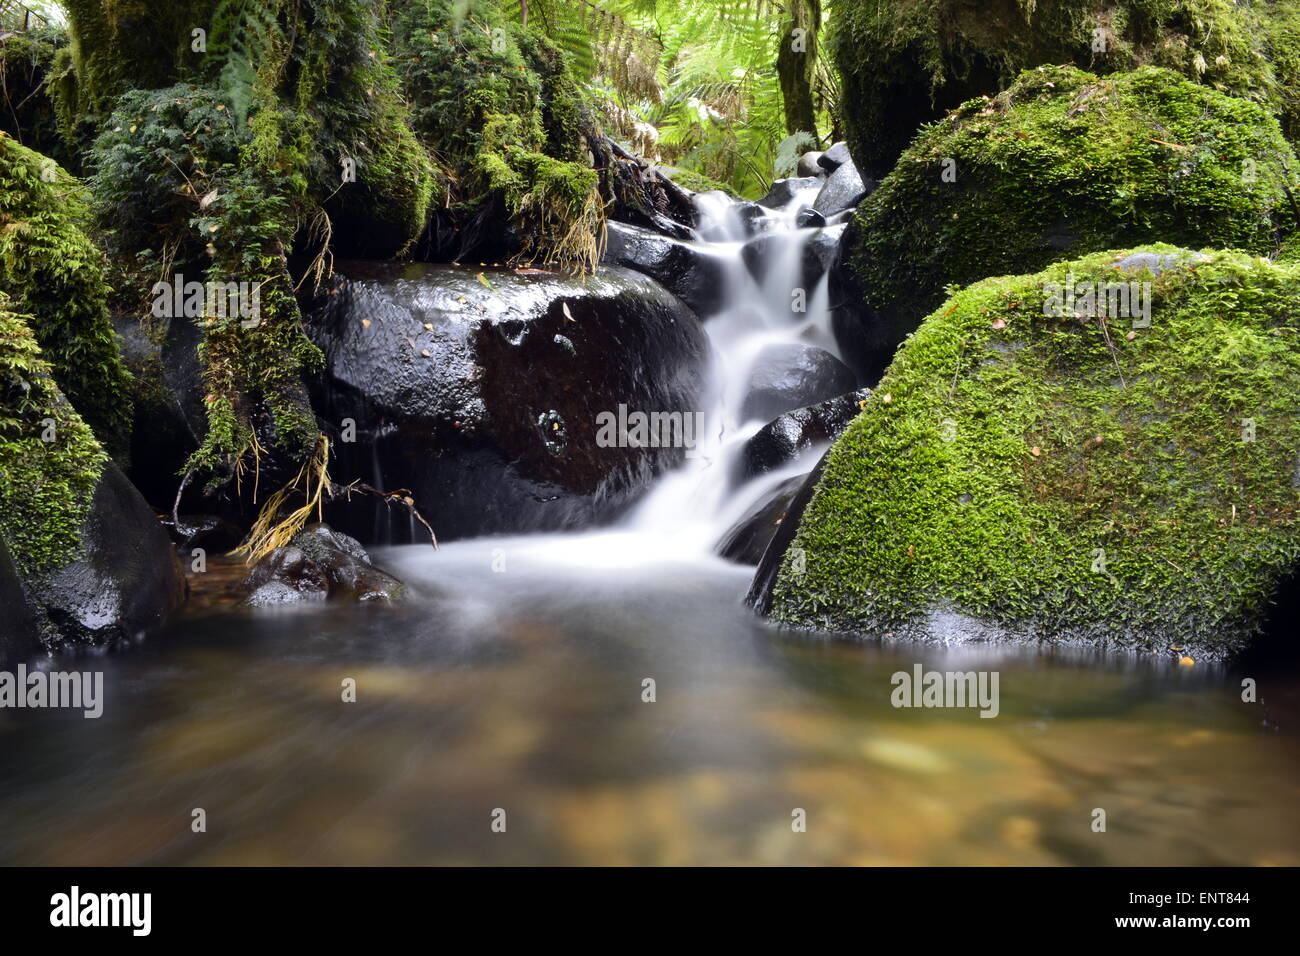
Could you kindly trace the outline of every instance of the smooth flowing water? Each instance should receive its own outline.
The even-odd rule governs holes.
[[[1299,686],[1294,678],[1257,674],[1264,704],[1242,702],[1239,676],[1213,666],[1171,667],[1164,660],[1005,648],[916,646],[782,632],[755,618],[741,603],[753,570],[723,562],[709,551],[738,508],[764,487],[727,491],[725,462],[760,423],[739,421],[737,385],[761,343],[824,336],[825,289],[813,291],[807,315],[792,315],[787,304],[801,236],[786,223],[785,273],[750,279],[721,209],[713,217],[712,249],[736,263],[728,308],[708,324],[717,362],[708,443],[616,529],[380,549],[374,559],[410,584],[410,599],[395,608],[333,604],[273,612],[238,609],[230,595],[242,568],[215,562],[203,578],[200,598],[161,635],[117,651],[53,664],[105,671],[105,714],[91,721],[74,712],[0,710],[0,863],[460,864],[477,863],[674,864],[1300,864]],[[927,670],[995,670],[1000,676],[999,716],[984,720],[975,709],[908,709],[891,706],[894,673]],[[196,809],[206,812],[206,832],[193,832]],[[1106,812],[1106,832],[1093,831],[1096,809]]]

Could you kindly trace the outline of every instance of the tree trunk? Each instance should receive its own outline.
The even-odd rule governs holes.
[[[777,60],[778,77],[782,92],[787,134],[806,131],[817,138],[816,111],[813,95],[813,88],[817,58],[817,37],[821,19],[821,0],[788,0],[790,18],[781,37]]]

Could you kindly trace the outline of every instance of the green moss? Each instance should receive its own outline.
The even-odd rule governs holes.
[[[1300,383],[1300,269],[1233,252],[1184,253],[1165,245],[1144,249],[1160,274],[1115,270],[1122,253],[1107,252],[1052,266],[1038,275],[989,279],[963,290],[932,314],[902,348],[864,411],[835,445],[774,586],[773,615],[787,623],[874,633],[924,634],[926,610],[956,611],[1027,636],[1056,640],[1076,637],[1158,649],[1184,646],[1215,657],[1239,649],[1256,630],[1280,579],[1300,560],[1297,483],[1300,425],[1293,406]],[[1152,282],[1150,327],[1135,329],[1131,318],[1088,318],[1082,300],[1062,319],[1044,316],[1051,283],[1079,282]]]
[[[447,0],[405,6],[396,22],[397,63],[417,135],[447,167],[452,185],[446,198],[458,227],[463,227],[493,202],[504,207],[520,246],[518,262],[541,261],[579,272],[594,270],[603,238],[604,217],[597,172],[591,168],[585,149],[583,128],[590,123],[580,94],[560,51],[544,37],[507,22],[499,6],[489,2],[456,3]]]
[[[694,192],[722,191],[734,197],[735,193],[731,186],[694,171],[681,169],[674,169],[670,174],[670,178],[676,183],[684,188]]]
[[[58,107],[49,84],[60,72],[60,57],[67,49],[67,33],[60,29],[44,28],[28,32],[11,34],[0,43],[0,129],[22,144],[48,155],[65,164],[74,158],[63,138]]]
[[[9,299],[0,292],[0,538],[25,576],[59,568],[77,556],[82,526],[107,457],[91,431],[62,396],[25,317],[14,312]]]
[[[871,305],[906,330],[941,301],[945,287],[999,274],[1031,272],[1067,256],[1152,241],[1270,253],[1277,245],[1276,231],[1289,232],[1297,215],[1287,185],[1300,166],[1274,121],[1262,107],[1185,80],[1172,72],[1149,67],[1103,79],[1070,67],[1043,67],[1026,72],[997,99],[976,98],[921,132],[877,190],[858,208],[849,261]]]
[[[76,409],[113,454],[125,454],[130,425],[129,375],[122,363],[109,318],[103,256],[86,235],[87,209],[82,186],[52,161],[0,134],[0,287],[14,299],[15,309],[32,316],[32,328],[61,388]]]
[[[1292,0],[993,0],[974,4],[960,0],[849,0],[832,6],[833,53],[843,80],[843,117],[852,153],[863,166],[878,174],[886,172],[922,123],[941,117],[945,111],[977,95],[992,95],[1023,70],[1045,64],[1071,63],[1104,74],[1150,64],[1171,69],[1198,83],[1261,103],[1281,118],[1289,136],[1300,126],[1300,72],[1295,67],[1300,4]]]

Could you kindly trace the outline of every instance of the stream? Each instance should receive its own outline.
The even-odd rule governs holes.
[[[1300,864],[1299,682],[1294,675],[1257,675],[1266,706],[1241,702],[1240,674],[1211,664],[1179,667],[1157,658],[1006,646],[922,646],[783,631],[755,617],[741,602],[754,572],[711,553],[722,533],[775,486],[810,469],[821,449],[736,489],[727,475],[742,444],[765,422],[741,414],[749,368],[763,346],[799,342],[833,351],[824,280],[794,317],[789,298],[811,230],[795,228],[794,215],[812,196],[798,196],[766,226],[785,238],[760,282],[740,263],[743,231],[730,204],[705,201],[702,244],[729,262],[726,305],[706,326],[713,354],[704,442],[612,528],[373,548],[374,562],[407,583],[410,599],[397,606],[330,604],[255,611],[238,607],[232,593],[243,567],[216,559],[187,609],[159,635],[111,652],[58,659],[57,667],[104,670],[104,715],[92,721],[70,711],[0,710],[0,864],[632,864],[1179,865]],[[999,672],[999,714],[984,720],[975,709],[900,709],[891,705],[892,674],[924,669]],[[1106,832],[1092,828],[1098,807],[1106,811]],[[192,829],[196,809],[204,810],[205,832]]]

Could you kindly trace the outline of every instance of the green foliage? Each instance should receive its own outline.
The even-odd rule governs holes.
[[[46,86],[51,77],[59,72],[56,62],[67,47],[67,35],[63,30],[48,27],[11,35],[0,42],[0,129],[19,142],[63,162],[71,158],[61,137],[60,120],[55,102]]]
[[[999,0],[976,5],[959,0],[844,0],[833,5],[832,26],[834,57],[844,82],[844,120],[850,146],[858,163],[876,174],[885,174],[918,127],[973,96],[994,94],[1025,69],[1047,64],[1072,63],[1102,75],[1150,64],[1175,70],[1189,79],[1268,106],[1281,119],[1289,137],[1300,122],[1296,35],[1300,4],[1293,0]]]
[[[241,127],[228,100],[218,91],[186,84],[159,91],[132,91],[124,96],[92,152],[92,185],[105,243],[117,256],[132,258],[131,284],[139,294],[134,306],[143,311],[157,281],[170,281],[175,272],[213,282],[247,282],[259,288],[261,322],[246,329],[239,315],[207,314],[201,321],[204,337],[200,349],[207,395],[208,430],[189,467],[221,481],[242,474],[246,457],[271,449],[293,460],[310,453],[317,431],[302,392],[301,375],[319,361],[319,355],[301,330],[301,318],[285,259],[287,244],[297,227],[301,178],[274,162],[257,161],[261,144],[251,127]],[[271,411],[266,423],[257,428],[259,406]]]
[[[926,633],[924,611],[957,611],[1027,637],[1064,641],[1078,637],[1161,650],[1179,647],[1216,657],[1240,649],[1256,630],[1280,582],[1300,558],[1295,471],[1300,442],[1294,397],[1300,385],[1300,270],[1239,253],[1211,252],[1199,258],[1164,245],[1138,251],[1169,257],[1153,273],[1115,270],[1124,252],[1106,252],[1051,267],[1038,275],[989,279],[963,290],[933,313],[903,347],[863,412],[833,448],[791,548],[803,550],[803,574],[788,551],[775,588],[773,614],[780,620],[807,626],[901,636]],[[1045,318],[1048,283],[1063,284],[1144,281],[1152,283],[1150,327],[1130,329],[1131,319],[1090,317],[1086,310]]]
[[[93,494],[107,457],[91,431],[61,395],[28,323],[29,318],[15,313],[9,299],[0,292],[0,537],[22,572],[28,576],[56,569],[77,556],[80,528],[88,512]]]
[[[1275,230],[1290,232],[1296,216],[1287,185],[1300,165],[1265,108],[1191,82],[1172,72],[1149,67],[1102,79],[1072,67],[1042,67],[1025,73],[997,99],[976,98],[921,132],[877,190],[858,209],[850,263],[874,307],[912,324],[941,301],[945,287],[999,274],[1031,272],[1065,256],[1156,240],[1270,253],[1276,246]],[[945,181],[946,168],[956,181]]]
[[[114,454],[125,454],[131,418],[130,377],[122,363],[109,319],[103,256],[86,235],[87,211],[82,185],[50,160],[0,134],[0,288],[12,296],[16,309],[32,317],[32,328],[61,388],[84,419]]]
[[[604,216],[597,171],[591,169],[584,154],[584,107],[562,56],[549,40],[507,22],[495,2],[467,3],[448,0],[427,0],[407,4],[396,22],[398,65],[417,134],[446,167],[454,184],[449,197],[453,208],[467,215],[487,201],[501,202],[521,243],[520,261],[550,263],[575,272],[594,271],[603,242]]]

